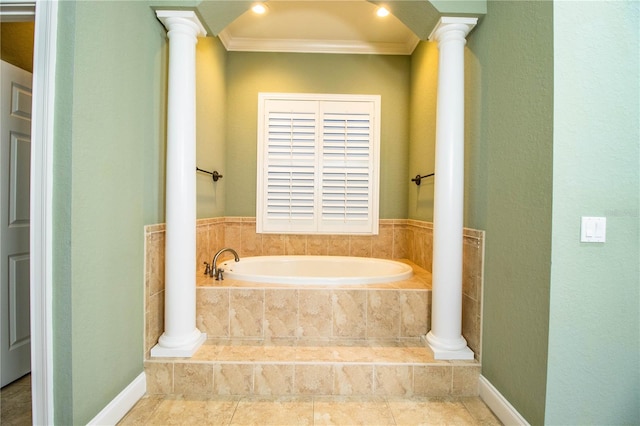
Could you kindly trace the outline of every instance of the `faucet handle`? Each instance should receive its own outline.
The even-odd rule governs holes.
[[[225,269],[219,268],[216,271],[216,280],[224,280],[223,274],[224,270]]]
[[[205,275],[210,275],[211,270],[210,268],[210,264],[208,262],[204,262],[205,266],[204,276]]]

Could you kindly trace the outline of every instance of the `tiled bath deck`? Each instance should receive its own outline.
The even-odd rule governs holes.
[[[191,359],[176,358],[150,359],[145,362],[148,394],[179,395],[185,394],[206,396],[221,395],[294,396],[374,396],[413,397],[477,396],[480,365],[477,361],[435,361],[430,349],[419,338],[411,339],[349,341],[345,340],[250,340],[222,339],[208,340]]]

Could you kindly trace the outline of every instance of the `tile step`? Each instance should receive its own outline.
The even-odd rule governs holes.
[[[436,396],[477,396],[480,365],[478,361],[443,361],[434,359],[431,349],[419,339],[346,341],[338,340],[311,341],[305,340],[265,341],[261,340],[220,339],[207,341],[192,358],[150,358],[145,363],[148,394],[255,395],[275,396],[320,395]]]

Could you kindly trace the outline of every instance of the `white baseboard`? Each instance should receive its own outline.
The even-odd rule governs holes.
[[[529,424],[508,401],[482,374],[479,379],[479,396],[505,426],[515,425],[524,426],[529,426]]]
[[[136,403],[139,400],[143,397],[146,392],[146,374],[142,372],[99,413],[87,424],[90,425],[116,425]]]

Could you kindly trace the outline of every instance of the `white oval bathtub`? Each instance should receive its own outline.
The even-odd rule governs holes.
[[[405,280],[411,277],[413,273],[411,266],[396,261],[372,258],[337,256],[259,256],[255,257],[242,257],[238,263],[231,260],[223,262],[218,266],[224,269],[224,278],[254,282],[303,285],[308,284],[374,284]]]

